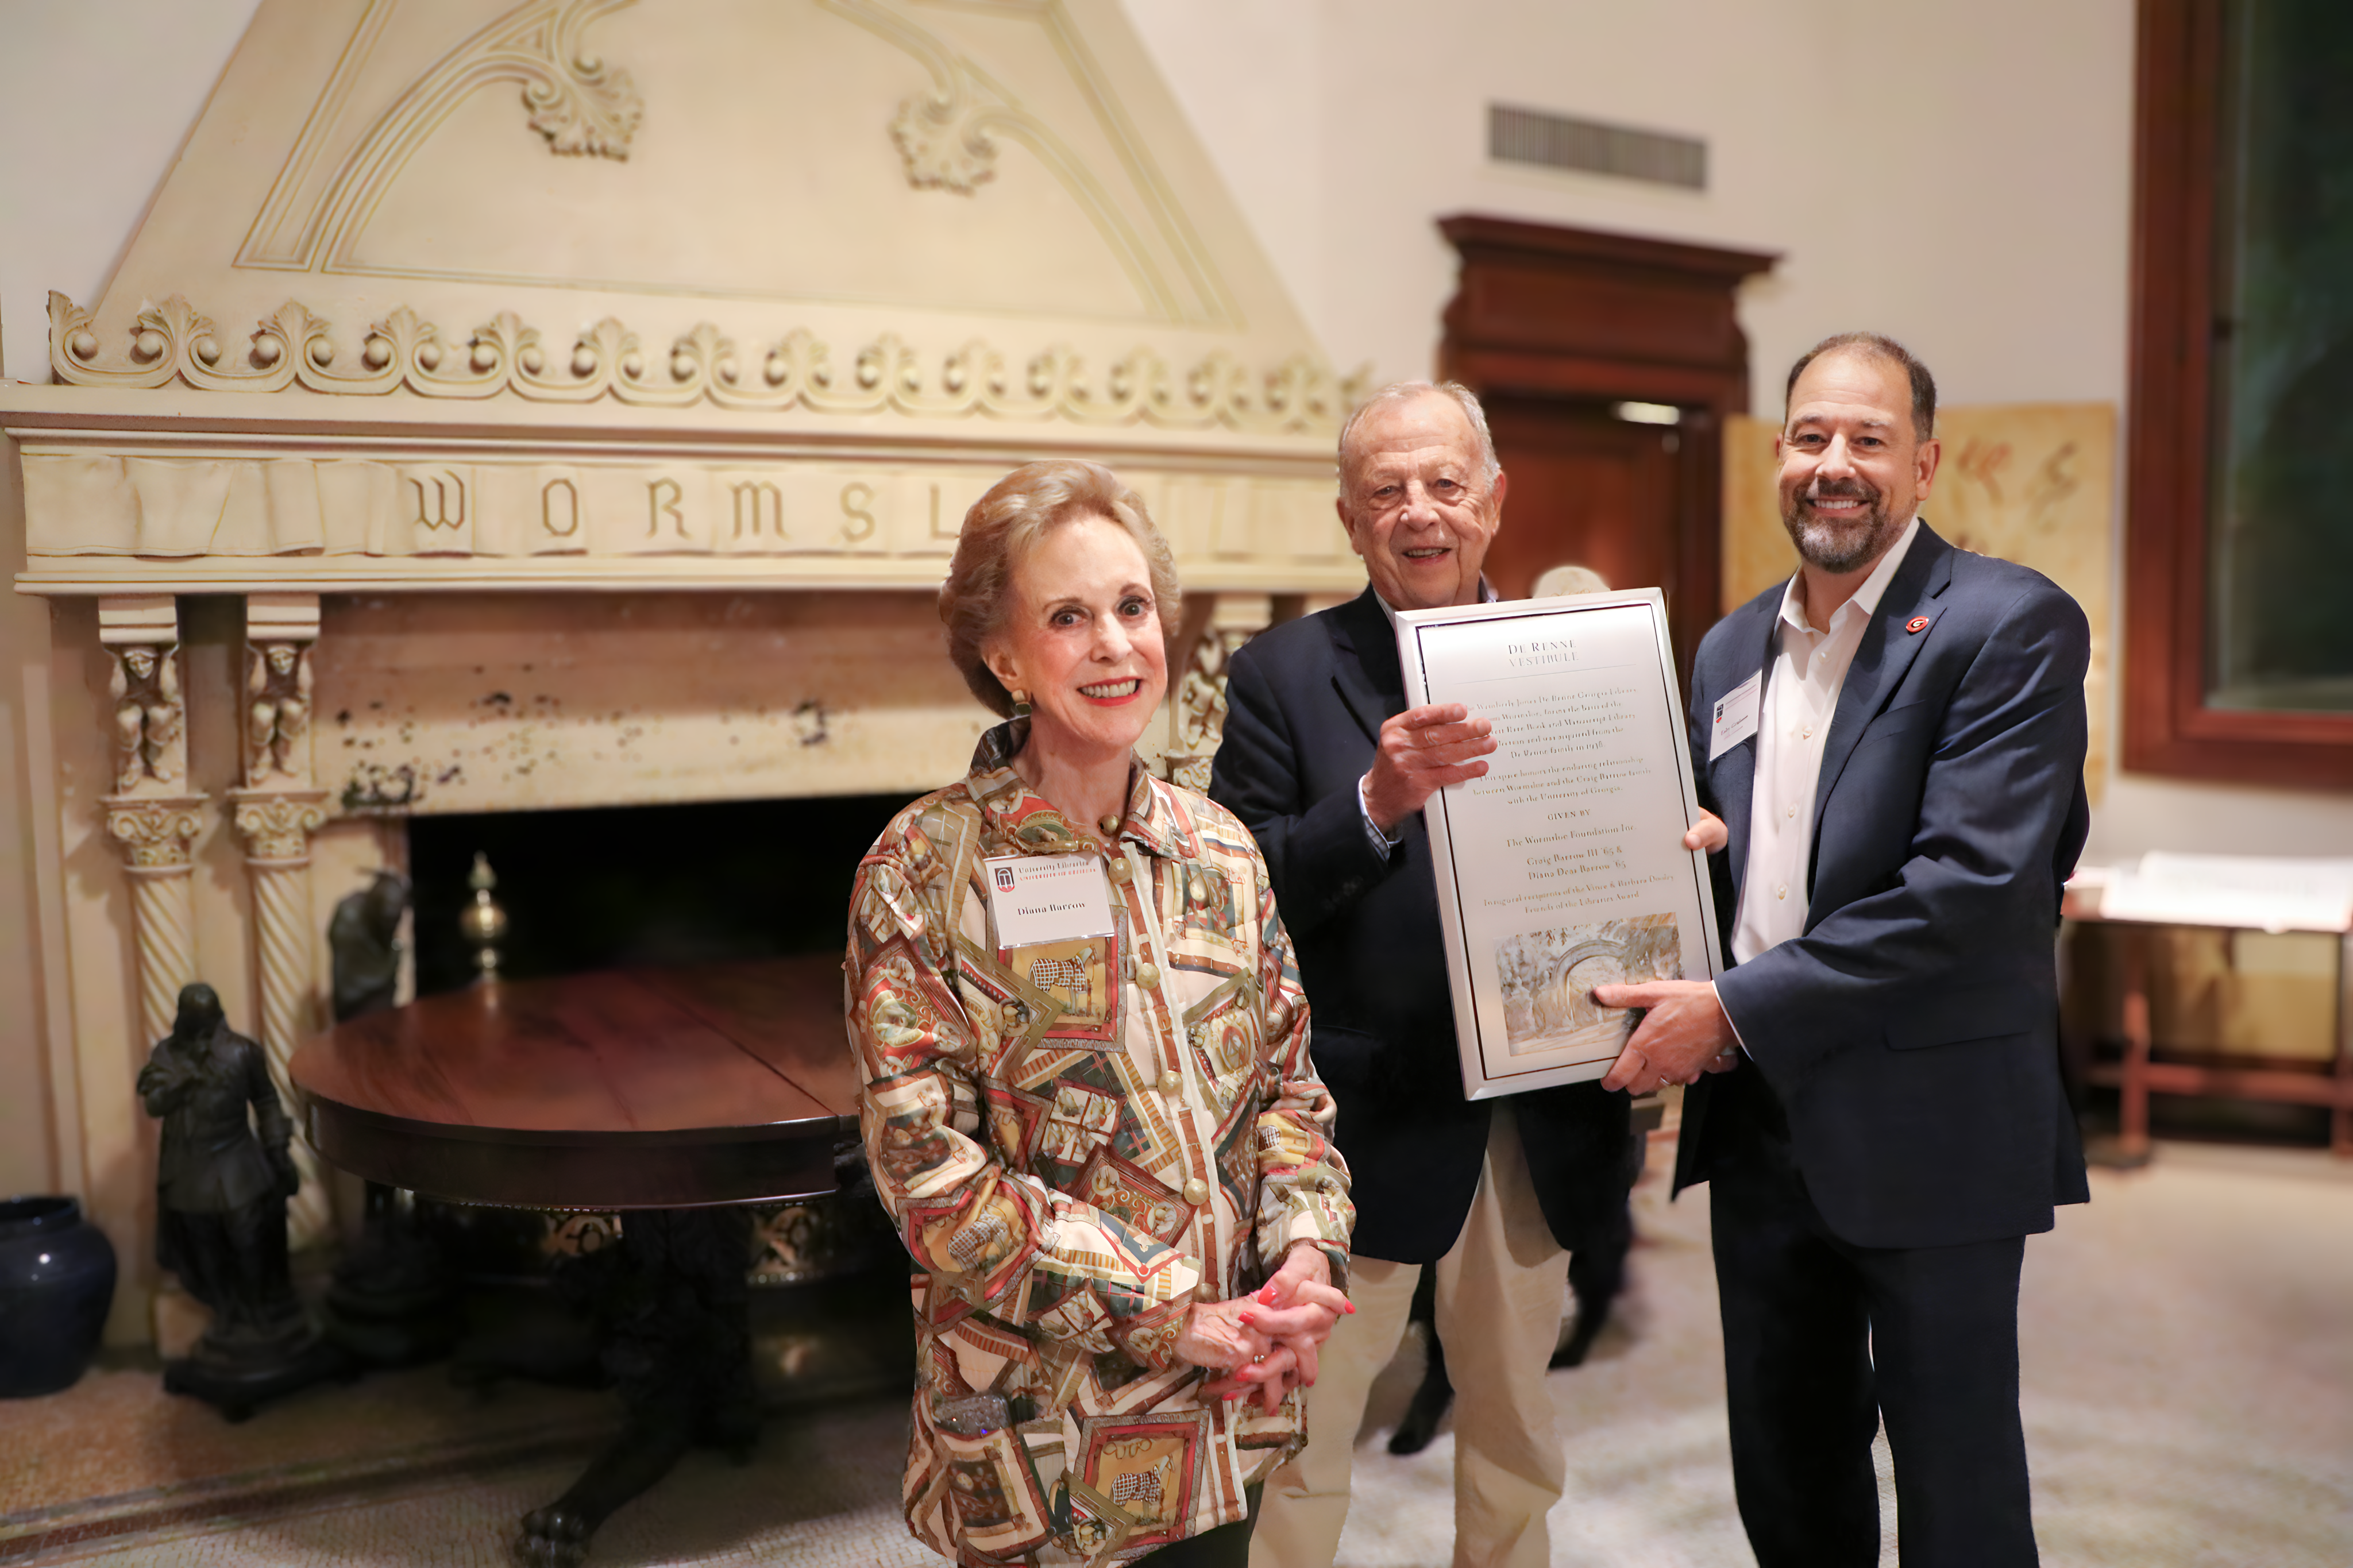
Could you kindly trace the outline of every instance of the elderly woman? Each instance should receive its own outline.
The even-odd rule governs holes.
[[[1308,1011],[1262,861],[1249,834],[1222,807],[1153,777],[1132,750],[1164,696],[1179,593],[1170,553],[1135,494],[1095,464],[1055,460],[1015,469],[968,512],[939,605],[951,656],[976,697],[1008,721],[983,735],[968,775],[902,811],[863,859],[854,892],[846,971],[864,1142],[879,1192],[921,1269],[913,1289],[920,1352],[904,1506],[915,1535],[961,1563],[1132,1561],[1150,1553],[1155,1568],[1244,1563],[1257,1485],[1304,1441],[1296,1389],[1314,1380],[1315,1349],[1339,1313],[1352,1215],[1345,1165],[1328,1140],[1333,1103],[1309,1060]]]

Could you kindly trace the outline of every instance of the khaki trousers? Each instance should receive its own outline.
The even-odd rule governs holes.
[[[1547,1510],[1563,1494],[1565,1462],[1546,1375],[1564,1313],[1567,1255],[1550,1234],[1531,1184],[1511,1101],[1495,1101],[1484,1165],[1471,1211],[1453,1247],[1435,1264],[1437,1328],[1455,1391],[1455,1568],[1549,1568]],[[1351,1262],[1349,1295],[1357,1311],[1342,1319],[1321,1351],[1319,1381],[1305,1395],[1309,1445],[1270,1479],[1251,1547],[1250,1568],[1328,1568],[1335,1559],[1348,1506],[1353,1449],[1372,1384],[1400,1344],[1422,1266],[1361,1258]]]

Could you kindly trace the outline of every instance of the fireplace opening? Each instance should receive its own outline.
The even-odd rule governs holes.
[[[461,935],[458,916],[472,898],[467,882],[477,852],[486,857],[498,879],[494,896],[510,918],[500,949],[501,976],[521,980],[614,968],[762,958],[841,950],[857,862],[892,818],[914,795],[884,795],[415,816],[407,823],[417,992],[427,994],[459,989],[475,978],[474,954]]]
[[[474,981],[474,958],[458,923],[476,853],[490,860],[509,923],[498,970],[515,981],[631,966],[659,966],[840,952],[858,860],[912,794],[412,816],[407,826],[417,992],[454,991]],[[908,1258],[872,1194],[855,1172],[855,1131],[846,1131],[835,1152],[845,1190],[832,1197],[754,1208],[748,1268],[752,1373],[763,1403],[771,1408],[905,1389],[913,1376],[913,1345],[906,1305]],[[604,1371],[585,1287],[553,1290],[563,1216],[416,1199],[417,1226],[462,1285],[466,1329],[452,1375],[488,1383],[504,1375],[596,1382]]]

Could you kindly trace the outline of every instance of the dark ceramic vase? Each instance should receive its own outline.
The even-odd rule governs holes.
[[[28,1397],[63,1390],[78,1381],[95,1350],[110,1308],[118,1272],[114,1249],[104,1235],[83,1220],[77,1198],[37,1194],[0,1200],[0,1398]]]

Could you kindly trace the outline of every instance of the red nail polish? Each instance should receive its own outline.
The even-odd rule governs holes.
[[[1239,1321],[1245,1326],[1251,1324],[1254,1320],[1253,1314],[1247,1311],[1239,1314]]]
[[[1344,1307],[1345,1312],[1352,1315],[1357,1310],[1352,1302],[1345,1302]]]

